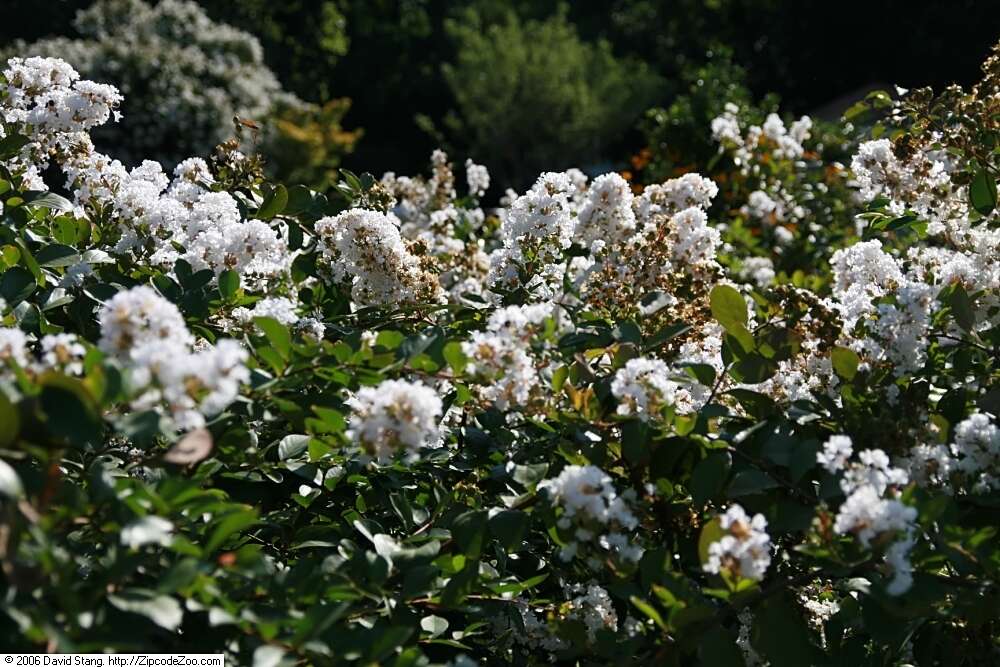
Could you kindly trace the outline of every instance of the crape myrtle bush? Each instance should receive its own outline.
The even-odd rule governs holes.
[[[745,251],[724,239],[710,207],[724,186],[693,172],[634,191],[618,174],[547,173],[492,212],[478,205],[491,180],[483,166],[435,152],[426,175],[345,176],[330,196],[265,181],[260,160],[224,142],[209,159],[186,158],[169,175],[154,161],[127,168],[93,148],[88,131],[111,122],[122,96],[109,85],[82,80],[63,60],[11,58],[2,70],[0,278],[0,495],[0,638],[10,650],[225,651],[236,664],[565,664],[982,665],[997,660],[1000,478],[1000,385],[997,381],[1000,256],[997,199],[1000,56],[992,56],[977,87],[869,99],[882,121],[853,155],[848,196],[857,198],[860,239],[842,241],[809,267],[810,287],[747,278],[721,260]],[[799,152],[810,128],[766,119],[758,130],[724,117],[712,129],[724,151]],[[805,211],[788,234],[813,234]]]
[[[820,288],[815,267],[827,261],[832,250],[858,239],[858,215],[864,211],[848,167],[861,131],[852,122],[832,123],[803,116],[797,119],[783,116],[775,95],[756,101],[746,85],[747,72],[733,62],[730,50],[717,45],[706,65],[687,72],[687,91],[675,99],[669,107],[649,109],[642,124],[646,146],[632,157],[629,176],[643,183],[657,183],[695,169],[714,180],[720,188],[709,212],[725,241],[718,259],[738,276],[762,287],[776,278],[800,287]],[[868,124],[862,108],[855,108],[850,115],[853,120]]]

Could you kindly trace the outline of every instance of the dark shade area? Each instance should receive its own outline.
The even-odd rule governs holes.
[[[977,79],[979,63],[1000,34],[1000,4],[992,0],[829,2],[798,2],[771,0],[589,0],[567,4],[568,17],[584,42],[608,41],[615,57],[646,64],[664,80],[653,105],[667,105],[679,92],[680,74],[704,62],[706,53],[719,43],[732,49],[736,63],[746,68],[749,88],[759,97],[772,91],[781,97],[785,111],[808,114],[872,84],[942,87],[953,82],[967,84]],[[441,143],[456,151],[474,152],[458,138],[425,131],[430,125],[440,131],[457,102],[442,72],[442,65],[456,59],[457,46],[447,20],[467,21],[471,15],[486,25],[502,23],[511,11],[524,20],[549,18],[559,11],[560,3],[492,0],[344,0],[308,2],[200,0],[213,18],[230,22],[259,36],[264,46],[267,60],[287,87],[309,101],[348,96],[354,101],[345,126],[365,128],[365,136],[346,165],[359,170],[411,172],[422,169],[431,150]],[[81,0],[48,0],[42,12],[34,0],[7,0],[0,41],[71,33],[74,10],[89,3]],[[605,153],[593,161],[618,163],[630,152],[638,138],[628,133],[600,143]],[[643,109],[628,110],[637,120]],[[423,130],[414,118],[424,116]]]

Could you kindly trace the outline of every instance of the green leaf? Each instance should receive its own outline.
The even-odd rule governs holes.
[[[24,135],[16,133],[12,133],[0,139],[0,160],[7,160],[18,155],[22,148],[30,142],[30,139]]]
[[[376,337],[375,344],[390,350],[395,349],[401,345],[406,338],[405,335],[400,332],[392,330],[383,330],[378,333]]]
[[[813,634],[807,626],[798,607],[787,593],[782,593],[764,601],[762,605],[755,610],[755,617],[751,637],[752,645],[775,667],[798,667],[823,663],[822,655],[818,648],[811,643],[809,639]]]
[[[43,387],[39,397],[39,403],[45,418],[46,427],[50,434],[58,438],[64,438],[71,443],[80,446],[91,444],[99,440],[102,433],[102,426],[98,405],[82,382],[73,378],[56,374],[51,374],[42,378],[41,383]]]
[[[13,468],[5,461],[0,458],[0,494],[11,499],[20,499],[24,494],[24,489],[19,476]]]
[[[281,439],[278,446],[278,452],[280,460],[287,460],[295,457],[306,451],[310,438],[308,435],[291,434]]]
[[[286,651],[278,646],[264,644],[254,649],[252,667],[280,667],[285,661]]]
[[[667,626],[658,610],[649,603],[641,598],[634,595],[630,597],[630,601],[636,608],[653,621],[659,628],[666,630]]]
[[[745,329],[748,320],[747,305],[741,294],[734,287],[719,284],[715,286],[710,292],[710,306],[713,317],[728,331],[732,329],[736,330]]]
[[[257,523],[257,514],[250,509],[236,509],[215,522],[215,527],[203,550],[204,554],[211,554],[217,549],[232,535]]]
[[[118,594],[108,596],[109,602],[117,608],[125,612],[138,614],[146,617],[162,628],[171,631],[175,630],[180,626],[183,619],[183,611],[177,600],[171,596],[155,594],[155,592],[143,589],[131,589]]]
[[[480,510],[476,510],[463,513],[456,518],[451,527],[452,536],[462,553],[471,559],[479,559],[484,543],[487,524],[487,512]]]
[[[440,616],[431,615],[421,619],[420,625],[422,629],[433,637],[439,636],[447,630],[449,626],[448,621]]]
[[[263,220],[270,220],[279,214],[283,212],[288,203],[289,196],[287,190],[284,185],[279,184],[265,195],[264,199],[256,214],[256,218]]]
[[[232,299],[236,294],[240,287],[240,277],[238,273],[231,269],[227,269],[220,274],[218,280],[219,292],[223,299],[228,300]]]
[[[969,187],[969,197],[972,207],[983,216],[987,216],[995,210],[997,203],[997,187],[995,179],[984,169],[977,168]]]
[[[720,539],[727,534],[722,527],[719,517],[716,517],[704,525],[700,534],[698,544],[698,550],[700,562],[704,565],[708,562],[709,546]]]
[[[14,306],[29,297],[37,287],[35,277],[27,270],[19,266],[14,266],[3,273],[0,279],[0,295],[10,306]]]
[[[720,494],[727,478],[732,464],[732,457],[727,451],[711,451],[706,457],[696,465],[692,473],[690,487],[693,502],[700,506]]]
[[[80,261],[80,256],[76,249],[67,245],[57,244],[51,244],[41,249],[34,257],[40,266],[51,267],[63,267],[75,264]]]
[[[959,283],[955,283],[954,285],[944,291],[946,295],[946,302],[949,307],[956,322],[964,331],[971,332],[975,323],[973,304],[963,285]]]
[[[729,487],[728,492],[729,497],[736,497],[755,494],[768,489],[778,486],[778,483],[771,477],[765,473],[755,468],[748,468],[737,473],[734,477]]]
[[[860,360],[858,356],[854,351],[844,347],[835,347],[831,353],[831,360],[833,369],[838,376],[844,380],[851,381],[856,375],[860,364]]]
[[[529,525],[529,518],[526,513],[516,510],[502,510],[489,517],[488,524],[490,531],[497,539],[503,548],[509,553],[519,551],[523,541],[526,537]]]
[[[25,193],[24,199],[26,203],[32,206],[44,207],[53,211],[68,212],[73,210],[73,204],[69,200],[62,196],[48,191],[38,192]]]
[[[18,411],[8,398],[4,392],[0,389],[0,448],[8,447],[14,443],[18,435],[20,424],[20,419]]]
[[[468,359],[464,353],[460,342],[454,341],[450,341],[443,346],[442,353],[445,359],[456,375],[460,375],[468,363]]]
[[[736,639],[731,631],[717,626],[701,637],[698,643],[698,652],[700,664],[715,667],[743,667],[747,664],[743,654],[736,644]]]
[[[269,317],[255,317],[254,322],[264,333],[269,343],[282,358],[287,361],[289,359],[291,350],[291,336],[286,326],[274,319]]]

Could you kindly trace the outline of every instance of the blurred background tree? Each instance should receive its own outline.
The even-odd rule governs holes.
[[[615,0],[563,3],[546,0],[198,0],[208,17],[257,36],[263,48],[263,60],[288,92],[318,106],[340,97],[352,99],[349,111],[343,102],[305,121],[294,112],[284,118],[310,137],[297,151],[326,142],[318,125],[328,121],[366,130],[347,162],[353,170],[419,172],[442,137],[456,154],[468,152],[498,172],[493,193],[533,178],[534,151],[551,150],[546,165],[576,161],[582,166],[627,165],[624,158],[646,144],[657,113],[677,150],[700,149],[683,145],[685,130],[706,131],[699,123],[712,112],[702,104],[735,85],[764,107],[768,92],[781,97],[783,109],[796,115],[825,109],[828,102],[875,82],[942,87],[954,80],[967,85],[978,78],[978,66],[1000,29],[996,0],[882,0],[806,3],[783,0]],[[0,26],[0,43],[57,35],[76,36],[72,17],[93,0],[47,0],[41,12],[37,0],[4,0],[11,20]],[[311,182],[320,183],[351,146],[347,145],[310,160],[283,158],[285,164],[319,164]],[[561,139],[593,126],[597,117],[608,120],[599,133],[569,147]],[[506,91],[514,79],[533,93],[538,109],[523,109],[514,102],[529,99],[520,90]],[[328,139],[357,139],[356,133],[338,130],[325,133]],[[510,145],[497,141],[499,122],[507,129]],[[545,67],[567,67],[565,79],[546,71]],[[636,118],[647,132],[626,130]],[[663,111],[643,115],[638,103]],[[555,41],[550,44],[530,42],[537,35]],[[521,121],[492,112],[501,107]],[[526,151],[515,160],[508,155],[515,150]]]
[[[444,118],[447,142],[456,151],[487,163],[498,182],[524,189],[540,171],[599,164],[608,147],[620,143],[623,135],[650,102],[656,99],[663,82],[644,63],[615,57],[608,41],[588,42],[581,40],[574,25],[568,21],[565,9],[561,9],[546,20],[522,20],[509,10],[502,22],[487,26],[479,14],[471,9],[460,19],[447,19],[445,29],[458,47],[454,63],[443,64],[443,74],[456,105]]]

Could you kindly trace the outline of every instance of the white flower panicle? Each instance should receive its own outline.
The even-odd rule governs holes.
[[[101,330],[98,346],[107,354],[126,360],[142,353],[149,347],[186,348],[195,342],[190,334],[179,309],[148,286],[138,286],[129,290],[121,291],[114,296],[101,308],[98,318]]]
[[[954,459],[952,466],[974,493],[986,493],[1000,489],[1000,430],[988,414],[974,413],[958,424],[955,429],[954,442],[951,449]]]
[[[670,368],[662,360],[651,358],[640,357],[629,360],[624,367],[617,371],[611,385],[612,394],[620,401],[616,413],[626,416],[636,416],[645,421],[654,420],[660,418],[664,409],[677,404],[678,383],[672,380]]]
[[[443,297],[436,277],[421,266],[419,259],[408,250],[395,221],[385,214],[365,209],[352,209],[336,216],[323,218],[315,226],[324,254],[330,262],[334,280],[351,282],[352,286],[352,299],[359,305],[389,305],[405,303],[435,302]]]
[[[870,548],[874,539],[884,535],[901,537],[888,548],[885,558],[893,573],[886,590],[892,595],[902,594],[912,586],[912,570],[907,555],[916,542],[915,538],[917,510],[898,500],[895,489],[909,482],[909,478],[904,470],[891,466],[888,456],[881,450],[863,450],[858,453],[858,461],[848,461],[854,448],[849,437],[841,435],[832,437],[817,456],[818,462],[831,472],[843,472],[840,484],[846,498],[839,508],[833,528],[837,534],[853,534],[864,548]]]
[[[560,550],[560,559],[570,561],[578,556],[587,556],[587,563],[594,569],[599,569],[601,561],[600,556],[606,553],[626,563],[637,563],[644,550],[630,540],[627,532],[634,531],[638,526],[638,521],[623,496],[619,496],[609,476],[597,466],[568,465],[556,477],[542,481],[538,486],[538,490],[546,490],[552,501],[563,510],[558,522],[558,527],[569,535],[566,546]]]
[[[844,471],[848,462],[853,454],[853,445],[851,440],[848,436],[840,435],[836,435],[829,438],[825,444],[823,450],[817,454],[817,461],[829,472],[834,474]]]
[[[467,183],[470,194],[475,197],[482,197],[489,188],[490,184],[490,175],[488,169],[483,165],[474,163],[471,159],[467,159],[465,163]]]
[[[442,414],[442,401],[435,390],[420,383],[397,380],[386,380],[377,386],[360,388],[348,403],[352,410],[347,434],[365,454],[381,462],[386,462],[398,453],[403,453],[410,458],[417,456],[421,448],[439,446],[440,435],[438,421]]]
[[[574,241],[589,249],[593,243],[598,240],[611,244],[621,242],[630,237],[636,230],[636,217],[633,208],[633,196],[629,185],[619,174],[609,173],[595,178],[588,191],[586,201],[578,212]]]
[[[138,286],[116,294],[102,307],[98,315],[101,331],[98,347],[108,355],[119,360],[127,370],[133,394],[132,408],[142,410],[163,406],[173,419],[177,428],[185,430],[204,426],[205,419],[220,412],[236,398],[242,385],[249,381],[249,372],[245,364],[249,354],[237,341],[221,339],[214,346],[205,344],[196,352],[193,348],[195,341],[176,306],[165,299],[148,286]]]
[[[745,578],[757,581],[762,580],[771,562],[771,539],[766,531],[767,523],[763,514],[755,514],[751,519],[740,505],[733,504],[719,518],[720,526],[725,534],[719,539],[709,545],[707,561],[703,565],[704,571],[718,575],[724,571],[734,578]]]
[[[0,328],[0,365],[6,367],[11,361],[23,368],[27,367],[29,363],[28,340],[26,334],[19,329],[11,328]]]

